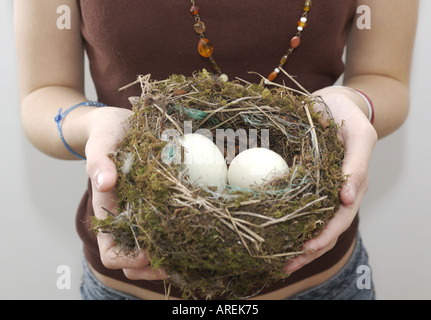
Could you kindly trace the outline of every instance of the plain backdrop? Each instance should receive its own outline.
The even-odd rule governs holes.
[[[0,52],[0,96],[2,100],[0,123],[1,154],[0,161],[1,188],[0,197],[0,244],[0,299],[80,299],[79,288],[81,272],[81,244],[75,230],[75,216],[77,205],[86,187],[85,163],[81,161],[64,161],[53,159],[36,150],[27,140],[21,128],[17,84],[17,66],[13,32],[12,0],[0,1],[1,38],[3,42],[3,48]],[[430,92],[431,86],[429,79],[431,72],[431,20],[427,19],[431,11],[431,0],[422,0],[413,64],[411,88],[411,109],[408,119],[402,127],[390,136],[379,141],[372,160],[370,172],[371,184],[361,209],[360,231],[369,253],[378,299],[430,299],[431,241],[431,192],[430,181],[431,147],[429,130],[431,118]],[[64,270],[70,270],[71,288],[59,288]],[[91,81],[87,76],[88,99],[96,99]]]

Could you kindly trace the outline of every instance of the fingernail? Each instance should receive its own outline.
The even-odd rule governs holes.
[[[103,178],[104,179],[102,174],[100,173],[99,173],[96,178],[96,182],[95,182],[97,190],[98,188],[99,190],[103,182]]]
[[[353,184],[349,183],[346,186],[346,188],[344,192],[347,195],[351,195],[351,196],[354,200],[356,197],[356,189]]]
[[[352,188],[351,189],[351,184],[349,183],[345,185],[343,189],[343,191],[345,194],[349,193]]]

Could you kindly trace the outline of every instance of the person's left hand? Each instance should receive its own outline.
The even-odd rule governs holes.
[[[289,274],[301,268],[315,259],[321,256],[335,246],[338,238],[351,224],[359,209],[362,200],[368,188],[369,179],[368,174],[369,163],[377,140],[377,134],[375,130],[364,113],[346,94],[335,88],[327,87],[312,94],[321,96],[329,107],[334,118],[338,124],[344,123],[339,131],[339,139],[343,142],[345,150],[345,155],[342,167],[343,174],[349,175],[347,182],[342,188],[339,193],[341,204],[339,209],[317,237],[304,243],[304,249],[306,253],[299,256],[288,262],[284,267],[284,271]],[[322,106],[316,105],[314,110],[318,111]]]

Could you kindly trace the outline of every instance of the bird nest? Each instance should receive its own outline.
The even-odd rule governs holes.
[[[140,77],[132,85],[141,85],[142,93],[140,97],[130,97],[134,113],[130,120],[130,129],[116,152],[110,155],[118,168],[116,192],[118,199],[118,216],[110,213],[106,219],[92,219],[92,228],[97,232],[111,233],[120,254],[134,254],[145,247],[154,269],[164,268],[169,277],[166,281],[166,288],[176,287],[180,289],[183,298],[222,298],[234,299],[251,297],[272,283],[288,276],[283,271],[283,265],[296,256],[304,253],[304,242],[316,236],[339,207],[338,191],[345,180],[341,168],[344,152],[343,147],[337,137],[338,128],[321,98],[282,86],[267,87],[261,84],[252,84],[239,79],[227,83],[204,70],[189,77],[174,75],[163,81],[152,80],[149,75]],[[179,164],[166,162],[163,153],[171,142],[161,136],[171,129],[183,134],[188,130],[206,129],[216,137],[216,130],[227,130],[254,129],[257,134],[257,141],[248,140],[249,146],[266,147],[282,156],[289,166],[289,171],[254,188],[240,188],[228,184],[224,186],[208,186],[190,181]],[[323,112],[315,113],[312,106],[318,102],[323,107]],[[261,133],[266,132],[267,140]]]

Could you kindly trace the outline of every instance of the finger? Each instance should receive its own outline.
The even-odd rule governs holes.
[[[284,267],[285,272],[290,273],[296,271],[333,248],[338,240],[339,235],[348,229],[356,215],[359,205],[355,204],[356,205],[342,205],[333,218],[328,221],[328,222],[316,238],[309,240],[304,243],[303,249],[307,252],[295,258]]]
[[[291,273],[301,268],[315,259],[319,257],[334,247],[340,234],[347,230],[359,209],[362,200],[367,190],[368,182],[368,175],[364,173],[365,178],[362,177],[360,173],[353,175],[356,179],[351,179],[350,183],[346,188],[349,189],[340,192],[340,198],[343,202],[333,218],[330,219],[320,233],[315,239],[308,240],[304,245],[304,249],[308,252],[297,257],[287,264],[284,269],[286,273]]]
[[[112,237],[110,234],[100,234],[98,237],[98,243],[101,260],[104,266],[109,269],[141,268],[148,266],[150,264],[150,260],[146,256],[145,252],[140,251],[136,254],[133,253],[127,254],[120,250],[114,245]]]
[[[368,175],[369,165],[374,147],[377,140],[376,135],[372,135],[374,131],[368,131],[368,138],[365,135],[363,130],[361,134],[354,132],[350,132],[347,138],[345,136],[345,156],[342,168],[343,174],[347,175],[348,179],[346,184],[344,184],[340,192],[340,200],[345,204],[353,204],[355,201],[359,193],[368,188]]]
[[[124,269],[123,271],[125,275],[128,279],[135,280],[164,280],[168,278],[168,276],[164,270],[162,269],[155,269],[151,266],[147,266],[142,268]]]
[[[312,249],[312,246],[310,245],[305,246],[305,249],[306,253],[299,256],[294,259],[290,262],[284,266],[284,270],[287,274],[292,273],[298,270],[307,264],[318,258],[334,247],[336,243],[336,241],[334,241],[331,243],[323,249],[317,250]]]

